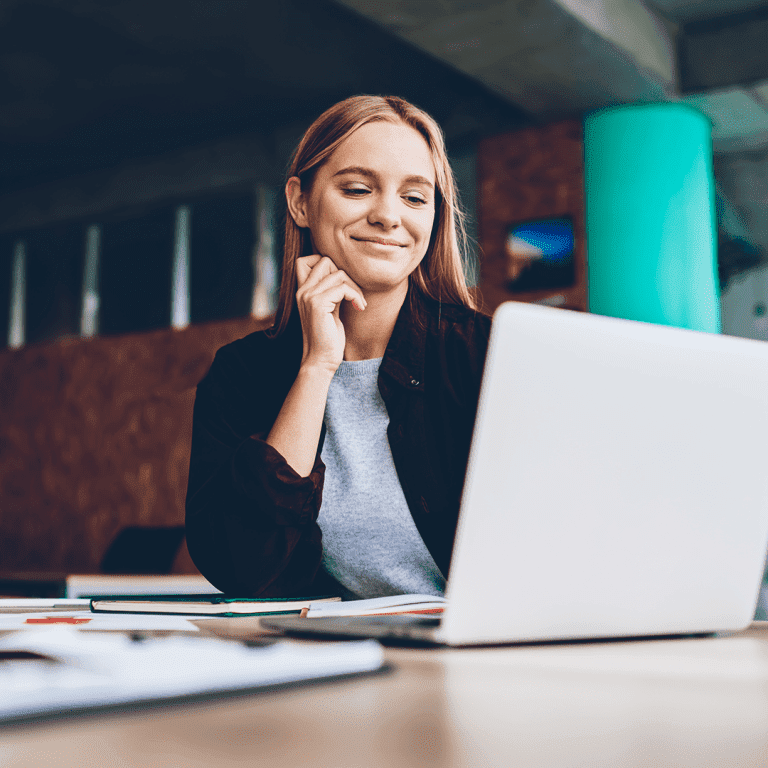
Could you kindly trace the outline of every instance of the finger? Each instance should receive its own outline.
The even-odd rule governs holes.
[[[305,283],[297,294],[301,296],[305,301],[330,289],[342,284],[349,286],[352,290],[356,298],[356,306],[361,309],[365,309],[367,302],[362,291],[349,277],[345,272],[338,270],[337,271],[324,277],[315,283]]]
[[[348,277],[345,273],[338,271],[332,275],[328,275],[315,285],[304,285],[297,293],[297,300],[306,305],[311,305],[318,301],[322,304],[328,295],[343,296],[337,300],[339,301],[345,298],[351,301],[357,309],[362,310],[367,307],[367,301],[358,287]],[[338,294],[339,287],[347,288],[346,294]]]
[[[296,273],[298,286],[301,286],[306,280],[314,266],[320,261],[322,257],[316,254],[308,256],[296,258]]]
[[[340,272],[331,259],[327,257],[321,257],[312,268],[309,275],[301,285],[308,287],[316,285],[327,276]]]
[[[317,254],[313,254],[308,256],[298,258],[296,262],[297,280],[298,286],[303,285],[313,270],[317,269],[319,275],[328,274],[334,272],[338,269],[331,259]]]
[[[297,259],[297,278],[298,278],[299,262],[301,265],[302,279],[298,279],[298,286],[302,287],[308,280],[310,284],[314,284],[324,276],[339,270],[330,258],[320,256],[316,254]],[[309,267],[309,271],[307,273],[307,267]]]
[[[308,299],[309,304],[316,308],[320,308],[328,312],[336,312],[342,301],[347,300],[351,302],[355,308],[361,311],[365,308],[364,298],[347,283],[342,283],[330,286],[326,290],[312,294]]]

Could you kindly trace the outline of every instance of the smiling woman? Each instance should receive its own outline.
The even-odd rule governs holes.
[[[357,96],[331,107],[310,127],[297,148],[286,182],[287,214],[280,299],[274,327],[221,348],[196,394],[187,506],[187,536],[190,553],[203,574],[224,592],[269,596],[332,593],[348,597],[370,597],[406,593],[442,594],[450,559],[490,327],[489,317],[479,313],[465,282],[462,262],[463,224],[439,126],[423,111],[396,97]]]
[[[408,125],[379,121],[363,125],[344,141],[317,172],[309,189],[303,191],[300,179],[293,175],[287,186],[290,213],[297,226],[309,229],[313,252],[326,256],[364,292],[367,301],[402,303],[407,291],[408,276],[417,268],[426,253],[434,223],[435,171],[427,143],[419,133]],[[361,158],[365,159],[366,166],[355,165]]]

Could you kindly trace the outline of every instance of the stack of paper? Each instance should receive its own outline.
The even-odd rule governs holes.
[[[0,609],[0,631],[28,630],[35,629],[69,627],[81,630],[137,632],[167,631],[182,632],[198,632],[199,628],[185,617],[160,615],[155,616],[95,614],[88,610],[72,611],[56,610],[52,611],[30,609],[26,612],[15,612],[5,613]]]
[[[330,602],[340,602],[339,597],[293,598],[233,598],[222,595],[206,596],[185,595],[150,595],[131,597],[115,597],[91,600],[90,607],[93,612],[126,613],[176,614],[225,617],[299,613],[312,607]]]
[[[21,720],[139,702],[176,699],[289,684],[302,681],[372,672],[382,667],[383,659],[381,647],[374,641],[304,645],[281,642],[271,646],[253,648],[234,642],[210,638],[172,636],[135,641],[118,634],[84,634],[69,628],[51,629],[15,633],[0,640],[0,721]]]
[[[58,598],[35,598],[26,597],[22,598],[0,598],[0,616],[4,614],[65,611],[69,612],[90,609],[90,600],[85,598],[80,599]]]
[[[327,603],[313,603],[306,614],[306,618],[378,615],[395,614],[442,614],[447,602],[445,598],[441,596],[418,594],[407,594],[341,602]]]
[[[73,598],[108,595],[189,594],[222,594],[202,576],[188,575],[133,575],[75,574],[66,576],[66,597]]]

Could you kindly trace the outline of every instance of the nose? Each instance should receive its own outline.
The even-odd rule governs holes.
[[[373,196],[372,204],[368,213],[368,222],[372,225],[377,225],[387,230],[395,228],[400,225],[400,217],[398,207],[399,199],[396,195],[383,193]]]

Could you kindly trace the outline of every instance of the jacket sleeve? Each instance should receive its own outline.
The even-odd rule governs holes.
[[[198,385],[193,414],[193,428],[186,507],[186,526],[188,547],[193,560],[204,576],[223,592],[245,596],[288,596],[308,593],[318,572],[322,554],[321,534],[317,519],[321,501],[324,469],[319,453],[310,476],[302,478],[289,466],[281,454],[264,441],[277,414],[269,404],[276,398],[273,388],[264,384],[243,362],[242,356],[225,347],[218,353],[208,374]]]

